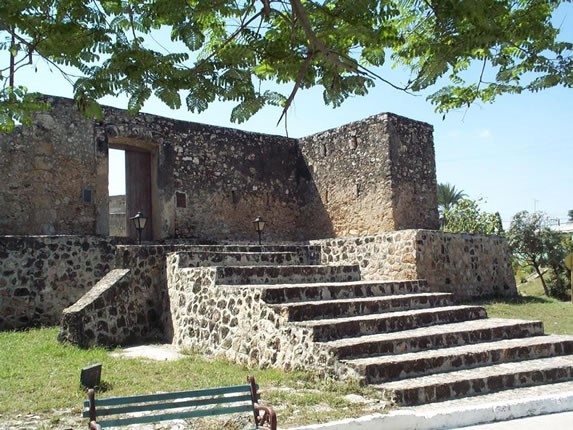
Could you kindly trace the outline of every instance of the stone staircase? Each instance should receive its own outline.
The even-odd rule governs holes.
[[[314,255],[282,247],[265,247],[265,249],[247,248],[238,252],[229,248],[213,252],[203,263],[216,266],[216,287],[244,289],[257,288],[263,301],[278,314],[285,316],[288,327],[306,330],[316,346],[325,349],[333,356],[336,363],[331,371],[342,377],[353,377],[382,390],[391,390],[400,405],[414,405],[488,393],[520,387],[540,385],[573,380],[573,336],[545,336],[541,321],[488,319],[485,309],[479,306],[456,305],[449,293],[430,292],[425,280],[403,281],[381,281],[361,280],[359,267],[355,265],[326,266],[318,264]]]

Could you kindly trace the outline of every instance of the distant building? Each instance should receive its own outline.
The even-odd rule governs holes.
[[[562,233],[569,233],[573,234],[573,222],[567,222],[565,223],[561,223],[557,225],[553,225],[549,227],[553,230]]]

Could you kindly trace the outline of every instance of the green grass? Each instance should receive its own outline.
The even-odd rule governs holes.
[[[527,283],[518,284],[519,297],[512,299],[496,299],[477,302],[486,308],[489,317],[494,318],[504,318],[534,320],[541,320],[544,325],[545,332],[549,334],[573,334],[573,305],[569,302],[565,302],[546,297],[543,292],[543,288],[539,279],[536,279]]]
[[[276,408],[281,425],[321,422],[344,417],[359,416],[373,412],[365,409],[375,406],[375,412],[385,412],[382,394],[372,389],[361,387],[356,383],[342,383],[307,372],[284,372],[274,369],[251,369],[222,360],[210,360],[196,354],[190,354],[181,360],[161,362],[137,359],[123,359],[110,356],[109,351],[101,348],[81,349],[68,345],[59,344],[56,340],[58,328],[44,328],[25,331],[0,333],[0,415],[11,416],[26,413],[39,414],[48,419],[52,410],[70,410],[71,414],[79,414],[86,392],[80,388],[79,377],[81,368],[94,363],[102,363],[102,385],[105,397],[143,393],[180,390],[245,383],[247,375],[254,375],[262,389],[262,400]],[[348,394],[358,394],[368,399],[369,403],[353,403],[344,396]]]

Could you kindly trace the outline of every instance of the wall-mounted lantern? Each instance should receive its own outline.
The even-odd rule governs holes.
[[[259,245],[261,245],[261,240],[263,229],[264,231],[265,222],[262,217],[258,216],[253,222],[254,224],[255,230],[258,234]]]
[[[147,219],[140,210],[139,210],[135,216],[130,218],[133,222],[136,230],[138,234],[138,244],[141,244],[141,238],[142,232],[145,227],[147,220]]]

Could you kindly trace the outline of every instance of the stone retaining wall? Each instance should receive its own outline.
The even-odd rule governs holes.
[[[62,310],[75,302],[86,293],[107,273],[113,268],[115,250],[113,240],[90,236],[0,236],[0,330],[14,329],[40,325],[53,325],[59,322]]]
[[[403,230],[374,236],[343,238],[314,241],[310,244],[322,246],[321,264],[360,264],[363,279],[396,280],[426,279],[431,290],[435,292],[451,292],[459,300],[488,296],[516,296],[517,292],[511,261],[511,256],[506,240],[496,236],[489,236],[447,233],[431,230]]]

